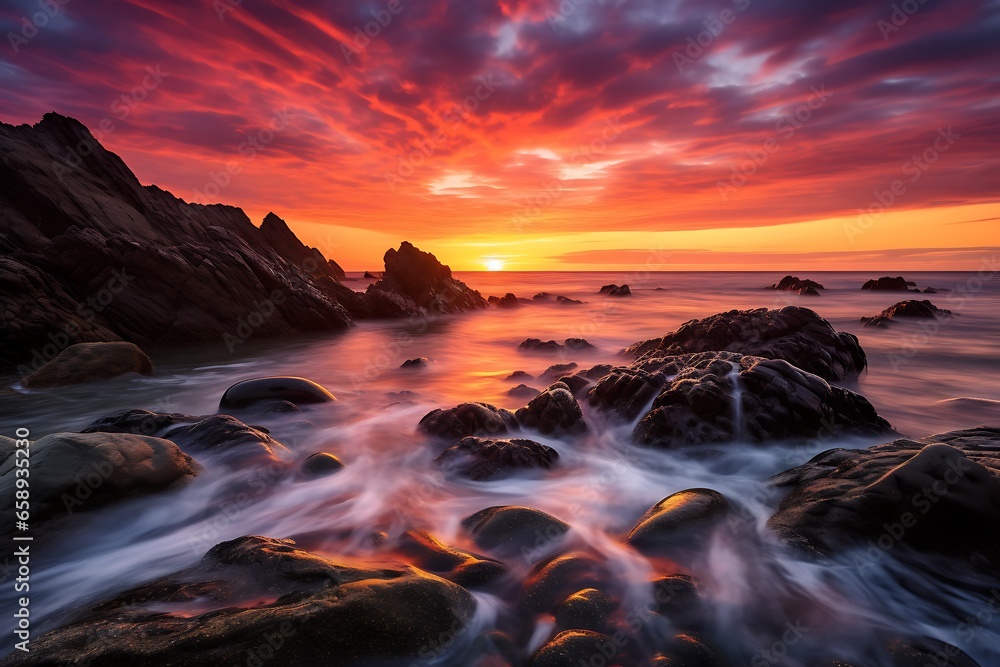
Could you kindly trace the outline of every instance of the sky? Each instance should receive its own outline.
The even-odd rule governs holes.
[[[405,239],[433,252],[454,269],[559,270],[977,270],[1000,250],[1000,0],[919,0],[811,2],[796,0],[376,0],[367,3],[287,0],[5,0],[0,7],[0,122],[35,124],[49,110],[78,118],[144,182],[161,186],[187,201],[240,205],[257,225],[272,210],[303,239],[351,270],[380,269],[383,251]]]

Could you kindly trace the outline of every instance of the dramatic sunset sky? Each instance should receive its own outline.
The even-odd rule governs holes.
[[[50,20],[38,0],[5,0],[0,11],[0,121],[32,124],[50,110],[81,119],[147,183],[154,183],[187,200],[241,205],[256,224],[271,210],[349,270],[380,269],[382,252],[405,238],[433,252],[457,269],[483,270],[490,261],[507,269],[653,269],[880,270],[979,268],[1000,246],[1000,1],[937,0],[804,2],[799,0],[373,0],[369,2],[284,0],[50,0],[59,10]]]

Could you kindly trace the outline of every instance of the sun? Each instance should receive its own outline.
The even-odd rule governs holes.
[[[499,259],[486,259],[485,264],[486,268],[490,271],[502,271],[504,267],[504,262]]]

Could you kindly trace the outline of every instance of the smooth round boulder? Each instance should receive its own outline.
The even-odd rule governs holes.
[[[694,547],[704,542],[710,535],[712,528],[727,517],[731,510],[731,505],[721,493],[710,489],[695,488],[678,492],[666,497],[647,511],[627,537],[627,541],[639,551],[659,553],[665,550]]]
[[[67,347],[54,358],[24,378],[20,385],[27,389],[44,389],[72,385],[117,377],[129,373],[148,375],[153,374],[153,365],[148,356],[136,345],[126,342],[103,342],[99,343],[80,343]]]
[[[571,630],[560,633],[532,656],[528,664],[529,667],[576,667],[581,664],[590,665],[593,658],[601,658],[601,665],[610,665],[621,664],[616,661],[620,648],[611,637],[600,633],[580,630]]]
[[[308,475],[315,477],[320,477],[329,475],[337,472],[343,468],[344,464],[339,458],[332,454],[325,452],[318,452],[307,457],[302,466],[302,470]]]
[[[264,401],[280,400],[289,402],[297,406],[330,402],[336,401],[336,397],[322,386],[310,380],[298,377],[265,377],[238,382],[227,389],[220,401],[219,410],[244,409]]]
[[[555,612],[556,629],[560,631],[571,630],[586,630],[596,632],[606,632],[609,626],[609,618],[617,606],[612,598],[601,591],[594,588],[588,588],[579,591],[570,596],[559,605]]]
[[[470,533],[475,544],[481,548],[503,554],[522,554],[543,553],[560,541],[571,526],[544,512],[531,508],[515,506],[495,506],[479,511],[462,520],[461,526]]]
[[[559,606],[576,592],[587,589],[594,589],[604,593],[614,585],[613,575],[605,562],[592,555],[585,553],[572,552],[557,556],[534,567],[526,582],[521,597],[521,604],[535,613],[554,613]]]
[[[577,435],[588,431],[580,406],[569,386],[561,382],[557,382],[535,397],[524,407],[515,412],[515,417],[521,426],[533,429],[544,435]]]

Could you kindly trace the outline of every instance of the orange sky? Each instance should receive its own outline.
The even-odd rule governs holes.
[[[379,269],[385,249],[405,239],[434,252],[455,270],[482,270],[490,259],[510,270],[698,269],[849,270],[976,269],[1000,247],[1000,92],[994,65],[1000,61],[1000,30],[995,3],[958,1],[925,7],[888,35],[877,26],[888,8],[859,0],[815,7],[783,0],[765,6],[748,1],[577,3],[569,15],[552,15],[552,1],[408,2],[366,43],[353,41],[383,6],[310,2],[222,3],[175,2],[97,0],[63,5],[59,16],[17,51],[0,54],[0,121],[35,122],[49,109],[81,119],[147,183],[154,183],[189,201],[222,202],[243,207],[255,223],[274,210],[302,237],[350,270]],[[689,46],[720,11],[739,10],[693,59]],[[20,7],[16,2],[1,13],[3,32],[18,24]]]

